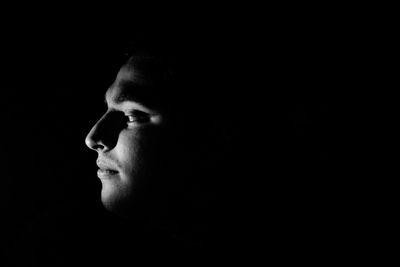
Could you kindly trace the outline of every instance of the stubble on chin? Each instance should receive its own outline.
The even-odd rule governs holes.
[[[112,212],[116,212],[118,211],[129,202],[132,194],[131,189],[125,184],[120,180],[118,181],[102,181],[101,198],[102,203],[104,207],[108,210]]]

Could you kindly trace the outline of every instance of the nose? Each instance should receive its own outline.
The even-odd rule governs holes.
[[[85,142],[87,146],[91,149],[100,152],[98,151],[102,151],[104,152],[113,148],[113,139],[111,135],[113,131],[112,127],[109,126],[111,126],[107,121],[107,114],[104,114],[104,116],[98,120],[98,121],[92,128],[85,138]],[[114,129],[115,132],[118,129]]]
[[[104,145],[103,143],[96,138],[97,124],[96,124],[90,131],[87,135],[85,139],[85,144],[86,142],[87,147],[90,147],[89,148],[97,151],[99,149],[103,150],[105,146]]]

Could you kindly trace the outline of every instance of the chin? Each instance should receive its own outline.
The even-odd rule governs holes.
[[[117,183],[103,182],[102,184],[101,199],[103,206],[110,212],[126,219],[137,221],[155,222],[159,221],[166,216],[167,209],[165,207],[167,201],[161,201],[153,195],[150,197],[142,190],[136,191],[124,184]]]
[[[101,196],[101,200],[104,207],[109,211],[120,216],[125,217],[132,217],[133,202],[130,190],[127,190],[118,185],[107,183],[103,183],[102,187]]]

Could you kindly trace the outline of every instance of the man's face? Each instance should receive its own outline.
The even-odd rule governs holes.
[[[171,134],[168,118],[161,110],[152,105],[148,93],[154,94],[154,89],[146,78],[146,74],[131,61],[120,69],[115,81],[107,91],[105,97],[105,101],[108,109],[91,130],[85,140],[88,147],[98,152],[97,164],[99,168],[97,174],[102,184],[101,198],[104,205],[108,210],[125,215],[128,211],[143,205],[148,205],[152,201],[156,201],[155,196],[159,196],[165,181],[160,183],[160,175],[168,173],[166,166],[170,166],[174,153],[171,149],[174,145],[174,134]]]

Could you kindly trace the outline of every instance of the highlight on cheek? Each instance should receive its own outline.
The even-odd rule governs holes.
[[[163,121],[163,119],[161,115],[155,115],[150,117],[150,121],[155,124],[161,124]]]

